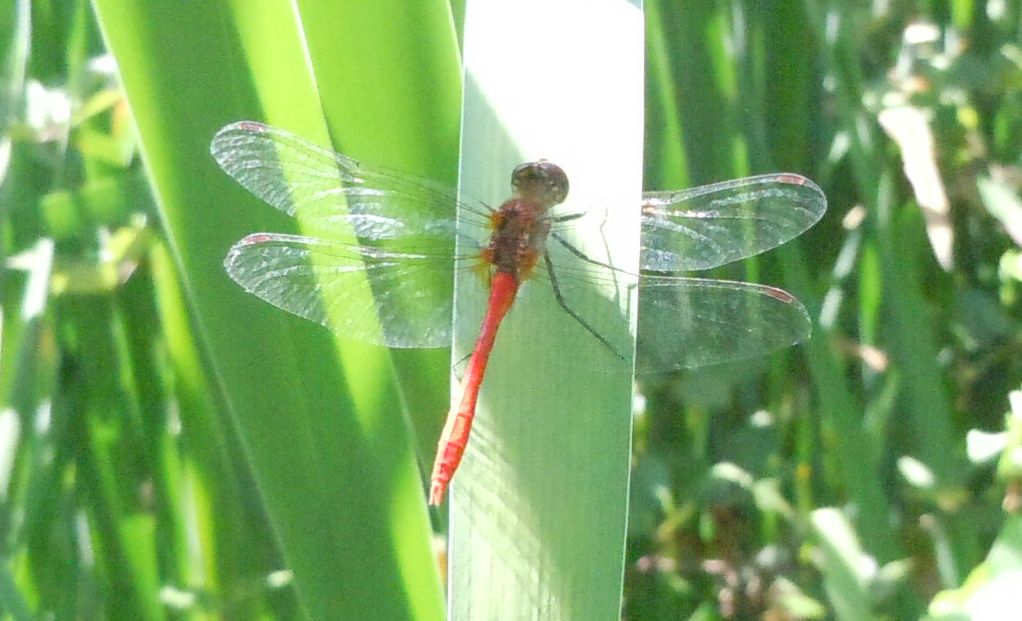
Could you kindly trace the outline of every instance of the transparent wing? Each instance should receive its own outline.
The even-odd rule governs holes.
[[[659,277],[643,276],[639,281],[639,308],[637,372],[647,374],[661,373],[682,368],[690,368],[752,357],[799,343],[808,338],[811,330],[811,322],[805,309],[797,299],[783,290],[757,284],[676,277]]]
[[[810,180],[797,174],[783,173],[751,177],[679,191],[645,193],[643,199],[641,269],[659,272],[676,272],[705,270],[765,252],[797,236],[817,222],[826,211],[826,198],[817,185]]]
[[[797,299],[781,289],[751,283],[649,274],[636,275],[587,259],[560,235],[554,235],[548,249],[553,264],[552,275],[538,269],[536,274],[544,289],[557,288],[564,305],[573,309],[564,315],[573,319],[574,328],[598,333],[597,339],[620,358],[631,348],[631,342],[626,323],[619,313],[615,296],[626,296],[630,287],[638,286],[638,329],[637,374],[653,374],[752,357],[804,341],[810,334],[811,322],[805,309]]]
[[[450,346],[454,259],[449,252],[399,251],[333,242],[302,236],[260,233],[247,236],[232,247],[224,262],[229,275],[247,291],[284,310],[327,326],[343,337],[395,348],[429,348]]]
[[[459,202],[455,192],[439,184],[412,176],[365,166],[346,156],[318,146],[289,132],[251,121],[243,121],[224,126],[211,141],[211,153],[223,170],[254,195],[288,215],[299,218],[305,230],[328,236],[355,235],[364,240],[379,240],[418,236],[455,236],[456,207],[484,221],[490,210],[481,204]]]

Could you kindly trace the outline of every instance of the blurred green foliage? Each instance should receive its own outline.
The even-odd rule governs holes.
[[[261,211],[226,207],[246,200],[207,158],[206,144],[219,125],[246,115],[295,124],[349,151],[453,184],[458,142],[457,46],[463,7],[428,2],[414,20],[386,8],[358,23],[317,2],[301,2],[306,31],[269,37],[245,3],[166,3],[162,14],[111,1],[0,1],[0,564],[0,610],[6,619],[153,619],[438,618],[438,573],[404,426],[378,446],[360,435],[397,401],[389,381],[354,378],[390,374],[378,352],[337,354],[323,333],[265,310],[240,309],[219,266],[225,244],[255,228]],[[629,619],[1003,619],[1014,606],[1022,559],[1022,355],[1022,1],[784,2],[647,1],[646,188],[663,190],[782,169],[809,175],[823,187],[831,205],[825,220],[794,244],[718,274],[784,286],[810,307],[817,329],[809,344],[762,359],[698,370],[642,385],[636,425],[623,617]],[[396,360],[404,402],[442,404],[449,363],[442,353]],[[428,463],[439,421],[440,408],[411,408],[421,461]],[[289,82],[289,63],[307,55],[320,80],[314,85]],[[287,345],[229,352],[246,338]],[[283,89],[259,81],[274,70]],[[116,63],[132,88],[120,92]],[[365,490],[346,487],[361,476]]]

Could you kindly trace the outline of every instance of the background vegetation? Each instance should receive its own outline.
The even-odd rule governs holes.
[[[437,619],[443,614],[438,565],[443,519],[425,513],[416,460],[429,462],[450,365],[444,352],[400,355],[330,342],[319,329],[257,304],[243,304],[219,268],[225,247],[246,232],[290,226],[245,197],[205,156],[214,130],[240,117],[263,118],[345,151],[454,185],[458,150],[460,3],[373,3],[373,9],[300,1],[301,26],[285,4],[6,0],[0,3],[0,312],[0,607],[7,618],[109,619]],[[682,374],[639,386],[623,615],[627,619],[1009,619],[1022,578],[1022,527],[1019,523],[1022,426],[1020,281],[1022,277],[1022,3],[1017,1],[781,2],[647,1],[646,187],[681,187],[785,168],[820,182],[831,204],[826,218],[795,244],[720,274],[784,286],[809,306],[817,330],[807,345],[757,360]],[[315,81],[294,67],[314,67]]]

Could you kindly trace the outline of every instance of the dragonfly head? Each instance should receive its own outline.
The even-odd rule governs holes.
[[[567,176],[559,166],[545,160],[521,164],[516,167],[512,174],[512,186],[517,195],[523,198],[534,200],[547,207],[551,207],[564,201],[568,194],[569,184]]]

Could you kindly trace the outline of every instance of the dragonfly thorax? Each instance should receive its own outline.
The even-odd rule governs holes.
[[[538,259],[543,253],[552,222],[547,216],[545,208],[534,201],[523,198],[512,198],[505,202],[492,216],[492,232],[489,243],[483,253],[483,259],[492,265],[498,271],[510,273],[520,280],[527,277]]]

